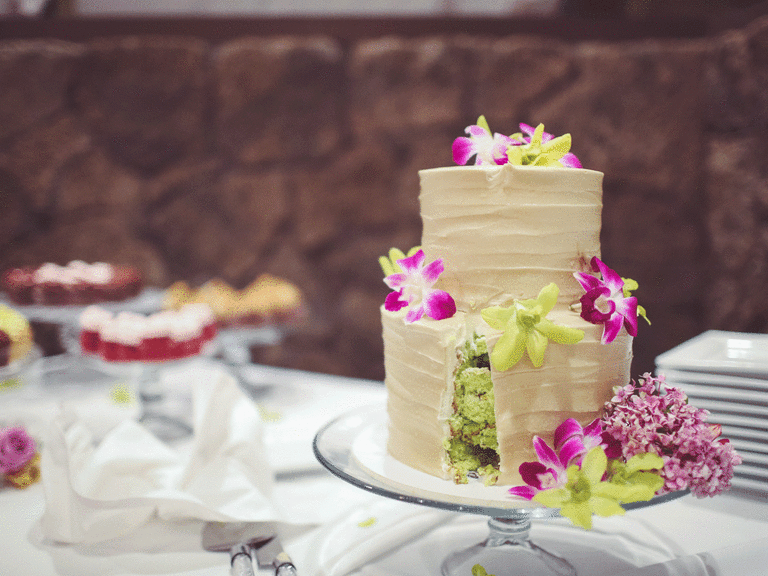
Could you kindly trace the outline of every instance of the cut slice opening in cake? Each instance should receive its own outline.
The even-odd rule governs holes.
[[[466,483],[469,477],[477,476],[483,477],[486,484],[493,484],[498,480],[499,458],[493,385],[491,377],[490,362],[485,338],[476,334],[458,351],[459,365],[454,375],[452,414],[448,421],[450,433],[444,444],[455,482]]]

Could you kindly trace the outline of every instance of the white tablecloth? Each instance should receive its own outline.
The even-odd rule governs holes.
[[[268,456],[277,478],[274,499],[294,521],[316,523],[316,529],[283,539],[285,547],[297,564],[300,576],[315,576],[363,563],[355,573],[368,576],[412,576],[437,575],[443,558],[452,551],[481,541],[487,533],[485,517],[443,512],[391,500],[348,484],[324,470],[313,457],[311,442],[315,432],[328,420],[356,407],[385,402],[381,384],[262,366],[248,366],[243,373],[244,387],[260,408],[264,421]],[[531,537],[542,542],[560,542],[561,552],[572,555],[581,573],[589,576],[712,575],[764,576],[768,570],[768,501],[732,493],[702,501],[690,496],[648,508],[628,512],[626,516],[595,520],[595,529],[590,534],[559,521],[535,521]],[[142,540],[86,546],[55,546],[42,542],[38,522],[46,505],[41,484],[22,490],[6,487],[0,489],[0,575],[71,576],[140,576],[155,575],[209,576],[228,574],[228,556],[201,550],[197,533],[182,525],[149,527]],[[120,378],[81,371],[69,385],[42,382],[0,394],[0,422],[22,421],[37,433],[64,403],[105,429],[121,419],[136,417],[136,405],[116,405],[111,397]],[[167,544],[162,550],[151,547],[152,530],[162,530]],[[381,547],[396,546],[396,550],[372,558]],[[167,545],[169,533],[173,536],[171,547]]]

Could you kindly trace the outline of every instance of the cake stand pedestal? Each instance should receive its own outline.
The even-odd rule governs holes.
[[[355,486],[382,496],[419,505],[459,512],[488,516],[488,534],[485,539],[468,547],[459,546],[444,559],[439,569],[442,576],[472,576],[472,567],[478,564],[491,576],[590,576],[579,572],[572,562],[557,551],[557,539],[547,538],[546,544],[532,540],[530,536],[532,521],[559,518],[559,510],[539,506],[534,502],[517,500],[508,495],[506,486],[485,487],[479,482],[457,485],[418,471],[394,460],[386,452],[386,412],[384,406],[373,406],[343,415],[324,426],[315,436],[313,448],[318,461],[333,474]],[[582,551],[593,549],[595,554],[601,554],[601,546],[590,543],[590,532],[575,528],[566,531],[568,549],[577,540]],[[655,497],[650,501],[623,505],[627,510],[659,504],[685,496],[687,490]],[[634,549],[644,544],[627,541],[627,556],[658,556],[666,551]],[[623,568],[630,569],[633,564],[626,564]]]

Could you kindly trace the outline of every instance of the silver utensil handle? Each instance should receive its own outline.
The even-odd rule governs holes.
[[[240,546],[234,547],[231,551],[231,576],[254,576],[254,572],[252,560],[247,546]]]
[[[276,571],[276,576],[297,576],[297,572],[295,567],[291,564],[283,564],[278,567]]]

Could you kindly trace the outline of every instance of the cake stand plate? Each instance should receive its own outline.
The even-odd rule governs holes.
[[[484,486],[481,481],[472,481],[462,486],[416,470],[397,461],[386,453],[387,419],[385,406],[378,405],[359,409],[336,418],[319,430],[313,442],[314,455],[330,472],[353,485],[381,496],[429,507],[487,516],[490,533],[487,539],[471,547],[453,552],[443,562],[440,573],[444,576],[470,576],[473,565],[479,564],[494,576],[541,575],[576,576],[577,572],[567,559],[529,540],[532,519],[554,519],[560,516],[558,509],[546,508],[536,503],[512,498],[507,492],[508,486]],[[628,510],[666,502],[685,496],[687,490],[655,497],[650,501],[622,505]],[[574,528],[567,531],[567,540],[582,539],[586,546],[589,532]]]

